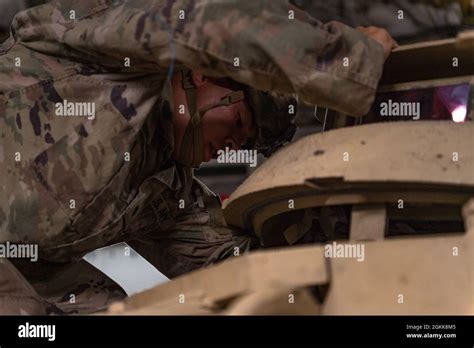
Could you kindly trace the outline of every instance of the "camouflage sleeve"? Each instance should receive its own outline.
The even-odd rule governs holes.
[[[249,251],[260,247],[260,243],[256,236],[251,233],[229,226],[225,222],[222,212],[219,198],[196,179],[193,180],[192,191],[185,209],[178,209],[179,213],[174,215],[174,223],[165,228],[156,228],[145,235],[131,232],[133,239],[127,240],[127,243],[165,275],[170,278],[219,262],[228,258],[237,257]],[[167,205],[173,210],[178,205],[176,201],[168,200]]]
[[[366,113],[371,105],[384,62],[382,46],[366,36],[338,22],[323,24],[311,17],[293,19],[290,3],[282,0],[269,1],[261,0],[246,1],[234,0],[219,1],[215,0],[143,0],[129,1],[87,0],[83,1],[61,0],[23,12],[14,21],[15,38],[24,45],[39,51],[55,55],[73,57],[77,60],[93,62],[108,68],[128,71],[152,72],[158,69],[167,69],[172,64],[198,70],[209,76],[219,77],[226,76],[258,89],[271,90],[287,93],[296,92],[303,101],[335,109],[342,112],[358,115]],[[130,67],[124,67],[124,61],[127,57],[130,61]]]

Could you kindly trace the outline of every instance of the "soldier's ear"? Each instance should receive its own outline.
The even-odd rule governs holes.
[[[192,73],[192,78],[193,82],[196,87],[199,87],[206,83],[208,80],[204,75],[198,72],[194,71]]]

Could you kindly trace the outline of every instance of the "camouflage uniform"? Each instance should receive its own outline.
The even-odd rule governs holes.
[[[389,1],[383,0],[335,0],[331,1],[317,0],[293,0],[294,4],[323,21],[327,19],[337,20],[354,27],[361,26],[376,26],[385,28],[400,44],[455,36],[462,27],[462,22],[467,19],[462,15],[468,16],[468,0],[393,0]],[[399,10],[403,11],[403,20],[398,19]],[[461,6],[466,9],[463,12]]]
[[[298,19],[288,19],[289,5],[283,1],[206,1],[184,0],[172,1],[150,0],[124,1],[92,0],[79,1],[61,0],[20,12],[14,19],[10,38],[0,46],[0,173],[2,194],[0,198],[0,242],[39,243],[41,262],[36,264],[15,263],[42,296],[58,299],[39,284],[46,279],[56,280],[66,269],[75,270],[70,286],[75,289],[77,275],[83,268],[86,275],[92,271],[79,260],[86,253],[99,247],[126,240],[165,274],[172,277],[232,255],[237,246],[241,252],[259,246],[254,237],[226,226],[221,213],[219,199],[194,177],[192,168],[180,165],[173,159],[173,103],[171,85],[168,77],[170,64],[176,69],[187,67],[213,77],[228,77],[257,89],[287,93],[296,92],[303,101],[328,107],[354,115],[362,115],[369,110],[383,66],[383,47],[371,39],[339,23],[323,24],[298,12]],[[70,102],[95,102],[95,118],[55,116],[55,103]],[[86,299],[98,290],[90,285]],[[234,67],[234,57],[240,57],[240,67]],[[343,57],[349,58],[349,66],[343,66]],[[126,58],[130,59],[130,66],[123,65]]]

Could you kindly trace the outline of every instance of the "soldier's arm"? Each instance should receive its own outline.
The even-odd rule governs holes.
[[[26,46],[50,54],[72,57],[77,60],[101,65],[109,69],[137,72],[167,71],[170,64],[187,67],[215,77],[227,76],[258,89],[269,89],[282,92],[297,92],[302,100],[355,115],[365,114],[371,105],[384,62],[384,51],[380,44],[363,34],[338,22],[323,24],[311,17],[293,18],[290,5],[286,1],[194,0],[163,1],[159,0],[138,0],[124,3],[120,1],[94,0],[76,1],[63,0],[53,2],[41,8],[32,9],[17,16],[14,26],[16,39]],[[123,66],[126,58],[130,60],[130,66]],[[75,19],[70,18],[73,10]]]
[[[146,236],[130,231],[132,236],[140,236],[126,241],[130,246],[168,277],[172,278],[180,275],[221,261],[229,258],[238,257],[253,249],[260,248],[259,239],[249,231],[245,231],[227,225],[223,217],[219,198],[206,187],[195,179],[192,186],[191,194],[185,208],[179,210],[178,216],[173,217],[174,223],[159,226],[159,217],[151,223],[155,226]],[[166,204],[170,209],[180,203],[172,199],[168,199]],[[134,224],[128,228],[133,231]]]

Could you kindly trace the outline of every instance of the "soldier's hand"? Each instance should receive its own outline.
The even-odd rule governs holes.
[[[384,54],[385,60],[389,56],[393,48],[398,47],[398,44],[385,29],[377,27],[372,26],[366,27],[358,26],[356,30],[370,37],[375,40],[383,46],[384,50]]]

